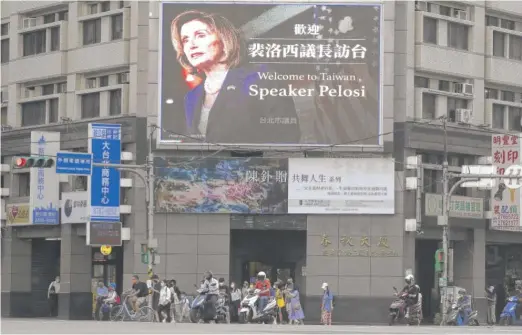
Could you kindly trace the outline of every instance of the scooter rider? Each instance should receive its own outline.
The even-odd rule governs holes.
[[[409,317],[410,307],[413,306],[418,303],[418,298],[420,289],[418,285],[415,284],[413,275],[409,274],[405,278],[406,285],[401,292],[402,293],[407,292],[408,296],[406,300],[407,311],[405,317],[407,318]]]
[[[259,295],[259,304],[258,309],[260,313],[262,312],[268,303],[268,302],[270,295],[270,290],[271,286],[270,282],[266,277],[266,273],[262,271],[258,273],[255,288],[260,290]]]
[[[207,293],[204,310],[204,315],[203,317],[204,321],[209,321],[214,319],[216,315],[216,303],[218,299],[219,291],[219,285],[218,280],[215,279],[211,271],[207,271],[205,274],[205,280],[202,286],[202,291]]]

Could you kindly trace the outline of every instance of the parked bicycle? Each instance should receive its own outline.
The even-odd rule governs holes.
[[[157,322],[157,315],[155,311],[150,307],[146,305],[137,307],[139,308],[135,313],[132,308],[129,308],[130,304],[129,299],[130,298],[129,291],[122,293],[123,303],[120,305],[114,306],[110,312],[110,321],[128,321],[151,322]]]

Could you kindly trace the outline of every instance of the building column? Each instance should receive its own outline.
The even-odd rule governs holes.
[[[473,283],[474,303],[475,309],[479,312],[478,314],[481,322],[485,322],[487,309],[487,301],[485,297],[486,279],[486,230],[483,228],[477,228],[473,230],[473,238],[473,278],[472,276]]]
[[[8,228],[1,242],[2,259],[1,286],[2,291],[1,296],[1,315],[15,317],[32,317],[31,279],[31,250],[32,248],[30,240],[23,240],[18,238],[13,228]]]
[[[88,320],[92,319],[92,308],[91,275],[92,262],[91,247],[86,245],[85,237],[78,236],[75,225],[62,225],[61,234],[61,261],[60,268],[61,286],[59,296],[58,316],[60,319],[73,320]]]

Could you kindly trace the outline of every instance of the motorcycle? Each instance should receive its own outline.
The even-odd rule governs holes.
[[[448,308],[447,319],[447,324],[450,325],[461,326],[465,325],[474,326],[479,326],[478,316],[478,312],[470,309],[465,309],[471,305],[468,303],[463,303],[455,302]],[[466,316],[466,313],[470,314]]]
[[[399,293],[397,289],[394,287],[396,298],[391,304],[389,308],[389,318],[388,316],[390,326],[395,323],[399,323],[405,319],[407,303],[406,300],[409,293],[405,292]]]
[[[517,309],[522,302],[517,296],[512,296],[507,299],[507,303],[502,312],[500,316],[499,324],[507,326],[508,325],[522,325],[522,319],[517,319]]]
[[[269,323],[273,323],[276,319],[276,300],[271,296],[268,303],[262,311],[259,311],[258,307],[259,303],[259,289],[253,290],[251,289],[248,294],[241,302],[239,314],[239,323],[256,322]]]
[[[189,318],[192,323],[200,323],[203,319],[205,305],[208,293],[206,290],[197,290],[198,295],[195,297],[190,306]],[[229,308],[226,304],[226,298],[220,294],[216,303],[216,314],[213,321],[220,322],[230,323],[230,317]]]

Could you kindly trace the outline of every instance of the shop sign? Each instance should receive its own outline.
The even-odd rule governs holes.
[[[29,218],[29,204],[7,204],[6,207],[7,221],[7,225],[30,225]]]
[[[323,247],[322,252],[324,256],[353,257],[398,257],[399,253],[390,247],[387,236],[378,237],[378,241],[374,243],[370,237],[364,236],[355,238],[355,237],[344,235],[340,237],[339,241],[340,249],[331,248],[332,242],[327,234],[322,234],[320,242],[322,247]]]
[[[484,219],[484,199],[461,196],[451,196],[450,203],[450,211],[449,216],[457,218]],[[442,216],[442,194],[437,194],[425,193],[425,216]]]

